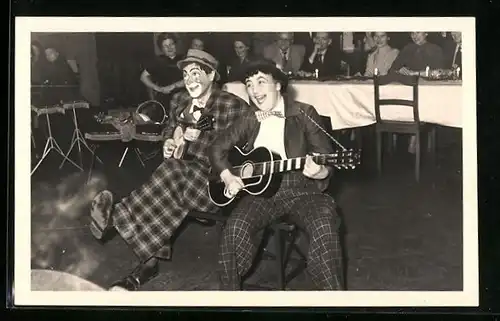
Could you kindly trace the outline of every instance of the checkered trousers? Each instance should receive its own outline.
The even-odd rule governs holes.
[[[189,211],[194,210],[209,212],[213,212],[218,209],[210,200],[206,186],[209,169],[205,164],[199,161],[185,161],[173,159],[167,159],[156,169],[149,180],[115,205],[113,216],[114,225],[120,234],[140,259],[144,262],[154,256],[165,257],[161,250],[185,218]]]
[[[286,214],[303,229],[309,237],[308,263],[307,269],[316,287],[323,290],[343,290],[342,251],[339,236],[340,219],[336,212],[335,202],[329,195],[321,193],[316,184],[298,172],[285,173],[280,190],[272,197],[268,199],[254,196],[247,196],[241,199],[226,223],[221,240],[219,252],[219,275],[222,290],[240,290],[242,281],[252,266],[256,252],[262,240],[258,238],[259,231]]]

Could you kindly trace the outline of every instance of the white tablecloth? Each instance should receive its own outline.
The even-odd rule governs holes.
[[[340,82],[294,81],[289,84],[289,92],[293,92],[296,100],[309,104],[315,107],[320,115],[330,117],[333,129],[341,129],[365,126],[375,123],[374,88],[372,81]],[[419,112],[421,121],[452,127],[462,128],[463,87],[460,82],[422,81],[419,85]],[[386,119],[404,121],[413,121],[412,107],[396,106],[381,107],[381,118]],[[412,99],[411,87],[399,85],[388,85],[381,88],[380,97],[385,98]],[[248,96],[242,83],[236,82],[224,84],[223,89],[241,97],[248,102]]]

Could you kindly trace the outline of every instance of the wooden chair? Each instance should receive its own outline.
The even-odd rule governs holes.
[[[274,239],[275,249],[265,250],[262,259],[273,260],[275,264],[277,278],[275,282],[276,289],[281,290],[285,290],[287,284],[302,272],[306,266],[306,257],[299,248],[295,242],[296,236],[298,231],[295,225],[289,223],[284,220],[279,220],[267,227],[267,232],[271,232]],[[215,221],[219,236],[221,234],[228,216],[226,208],[216,213],[192,212],[188,213],[188,217],[200,220],[204,220]],[[243,283],[243,288],[248,289],[270,289],[269,287],[253,284],[247,284]],[[295,265],[287,276],[286,272],[288,265],[295,261]],[[299,259],[292,257],[292,253],[296,253]]]
[[[269,226],[268,230],[274,240],[273,244],[274,248],[272,249],[264,248],[263,251],[262,259],[274,261],[276,274],[277,278],[275,284],[275,288],[279,290],[285,290],[288,283],[304,271],[307,266],[307,258],[296,242],[299,230],[297,229],[296,225],[290,223],[285,220],[278,220]],[[244,288],[249,289],[265,289],[267,288],[261,285],[249,284],[243,284]],[[287,267],[292,264],[293,264],[291,271],[287,274]],[[294,254],[297,256],[292,256]]]
[[[374,76],[375,102],[375,108],[376,122],[375,126],[376,136],[377,158],[377,168],[380,175],[382,171],[382,133],[399,134],[411,134],[415,136],[416,143],[415,162],[415,178],[417,182],[420,180],[421,154],[421,133],[431,127],[428,133],[429,144],[433,158],[435,154],[435,127],[429,125],[420,121],[419,112],[419,76],[406,76],[398,74],[391,74],[383,76]],[[380,99],[380,87],[395,83],[412,87],[413,93],[413,100],[399,99]],[[381,106],[407,106],[413,109],[413,121],[401,121],[385,120],[381,118]]]

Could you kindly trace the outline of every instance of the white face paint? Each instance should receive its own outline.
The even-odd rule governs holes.
[[[192,63],[187,65],[183,68],[183,77],[186,88],[192,98],[198,98],[207,92],[207,91],[211,86],[215,76],[215,72],[213,71],[208,74],[196,63]]]

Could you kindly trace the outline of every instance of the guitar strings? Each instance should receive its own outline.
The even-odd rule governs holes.
[[[259,166],[263,166],[266,164],[272,163],[272,167],[273,166],[281,162],[287,162],[301,160],[305,159],[307,157],[298,157],[294,158],[285,159],[277,160],[267,161],[261,162],[253,163],[251,164]],[[339,153],[333,153],[331,154],[314,155],[311,157],[316,158],[325,158],[329,156],[337,157],[340,156]],[[239,166],[234,166],[233,169],[239,169],[243,167],[243,165],[237,165]],[[339,165],[339,166],[344,164],[332,164],[332,166]]]

